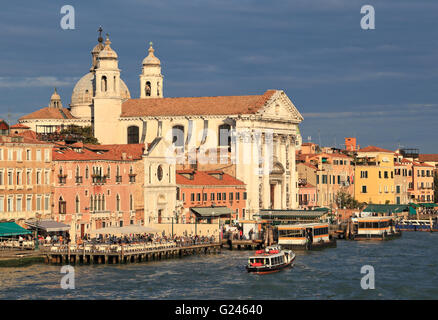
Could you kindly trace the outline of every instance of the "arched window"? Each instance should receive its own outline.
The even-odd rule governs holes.
[[[113,91],[116,92],[116,76],[114,76],[113,81]]]
[[[106,195],[102,194],[102,203],[101,208],[102,206],[102,211],[105,211],[106,209],[105,196]]]
[[[75,201],[75,211],[76,213],[80,213],[80,200],[78,195],[77,194]]]
[[[94,210],[94,198],[92,194],[90,197],[90,212],[93,212]]]
[[[59,213],[62,214],[66,214],[66,200],[65,202],[62,196],[59,199]]]
[[[88,179],[89,175],[89,170],[88,165],[85,170],[85,178]]]
[[[107,178],[110,179],[111,175],[111,167],[112,166],[108,165],[107,172]]]
[[[130,194],[130,211],[133,211],[134,209],[134,203],[133,196],[134,195]]]
[[[120,211],[120,197],[118,193],[116,196],[116,211]]]
[[[180,125],[177,125],[172,127],[172,143],[177,147],[183,147],[184,145],[184,126]]]
[[[106,92],[107,90],[107,78],[106,76],[102,76],[101,81],[101,91]]]
[[[129,126],[127,130],[128,141],[126,142],[129,144],[138,144],[139,142],[139,127],[137,126]]]
[[[151,84],[148,80],[145,85],[145,95],[147,96],[151,96]]]
[[[157,82],[157,95],[159,98],[160,94],[160,86],[159,88],[160,84],[161,83]]]
[[[227,124],[223,124],[219,126],[218,133],[219,141],[219,146],[228,146],[228,151],[232,152],[231,151],[231,126]]]

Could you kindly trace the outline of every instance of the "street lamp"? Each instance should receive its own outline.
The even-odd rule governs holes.
[[[36,214],[36,229],[35,246],[35,250],[39,250],[39,244],[38,235],[39,221],[41,217],[41,214],[37,213]]]

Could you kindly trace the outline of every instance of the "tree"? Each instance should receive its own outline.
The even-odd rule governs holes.
[[[62,130],[60,134],[65,135],[77,136],[83,143],[88,144],[99,144],[98,140],[94,137],[93,130],[91,126],[83,127],[75,125],[72,125]]]
[[[359,209],[364,205],[355,199],[348,193],[344,190],[339,190],[336,195],[335,200],[336,203],[338,207],[339,208],[344,209],[342,208],[351,209]]]

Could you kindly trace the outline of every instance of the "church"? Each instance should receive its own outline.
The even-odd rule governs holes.
[[[112,47],[108,34],[104,42],[100,34],[97,44],[91,52],[92,58],[91,69],[75,84],[69,108],[62,107],[61,99],[55,90],[48,106],[20,118],[19,123],[26,125],[36,132],[50,128],[69,125],[91,126],[95,136],[101,144],[132,144],[143,143],[150,146],[164,140],[167,148],[161,148],[171,166],[176,169],[221,170],[244,182],[247,186],[247,219],[251,219],[261,209],[297,209],[297,179],[295,163],[295,151],[301,144],[299,125],[303,117],[283,90],[269,90],[257,95],[200,97],[179,97],[169,98],[164,96],[164,79],[161,69],[161,63],[151,43],[147,55],[142,62],[141,71],[139,78],[140,94],[139,98],[131,98],[129,89],[121,77],[121,73],[118,67],[118,55]],[[145,174],[156,175],[153,169],[147,166],[145,161]]]

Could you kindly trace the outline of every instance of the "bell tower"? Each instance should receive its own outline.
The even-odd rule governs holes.
[[[163,98],[163,76],[161,73],[161,62],[154,54],[153,42],[150,42],[149,53],[147,57],[143,60],[142,65],[142,73],[140,76],[140,98]]]
[[[111,42],[107,34],[104,48],[98,53],[97,66],[95,73],[95,96],[93,100],[94,108],[93,120],[94,128],[94,132],[95,136],[101,144],[118,144],[123,143],[121,130],[119,120],[122,110],[122,102],[120,72],[118,65],[118,55],[110,46]]]

